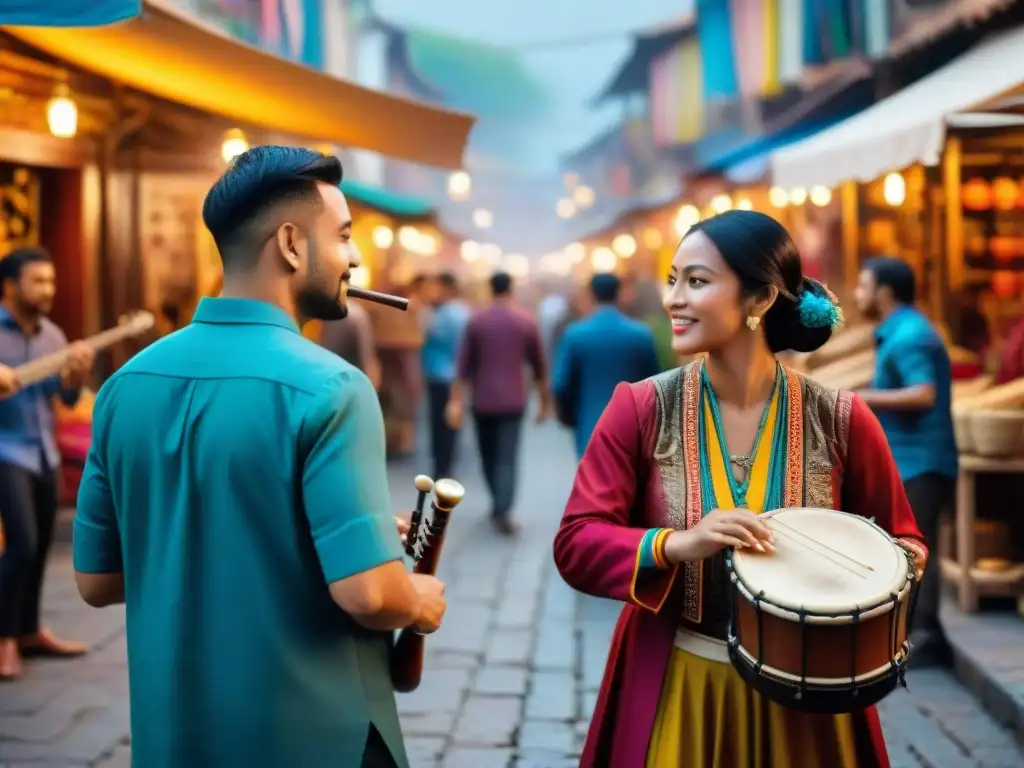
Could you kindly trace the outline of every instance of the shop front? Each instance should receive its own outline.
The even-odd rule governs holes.
[[[1018,519],[1006,513],[1005,498],[1019,492],[1024,465],[1024,378],[991,387],[994,358],[979,357],[975,352],[997,352],[1008,329],[1024,318],[1024,228],[1022,224],[1024,121],[1012,106],[1024,87],[1024,27],[993,34],[952,62],[831,130],[776,153],[771,160],[774,183],[788,190],[817,184],[842,191],[846,271],[853,279],[865,258],[878,253],[902,256],[916,268],[922,289],[922,305],[949,337],[955,375],[975,377],[955,383],[953,413],[961,459],[955,525],[945,529],[938,546],[944,578],[955,588],[963,610],[976,610],[980,596],[1014,596],[1024,611],[1024,550],[1018,545],[1022,531]]]

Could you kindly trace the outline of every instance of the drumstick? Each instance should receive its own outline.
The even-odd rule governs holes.
[[[874,571],[873,567],[859,561],[843,552],[832,547],[798,530],[794,529],[786,524],[778,521],[774,521],[776,525],[781,525],[796,534],[848,560],[853,563],[862,567],[870,571]]]

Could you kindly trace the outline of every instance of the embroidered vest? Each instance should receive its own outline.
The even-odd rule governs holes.
[[[827,388],[787,369],[788,401],[788,431],[784,506],[835,509],[839,500],[835,498],[834,467],[845,465],[851,406],[851,394]],[[652,377],[657,403],[654,461],[659,471],[669,525],[678,530],[692,528],[702,517],[699,459],[700,444],[699,423],[700,361]],[[683,619],[697,625],[701,624],[704,562],[685,563],[682,570]]]

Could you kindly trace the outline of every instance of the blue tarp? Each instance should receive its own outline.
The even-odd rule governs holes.
[[[424,218],[430,216],[433,212],[433,208],[429,203],[418,198],[396,194],[375,186],[354,180],[344,180],[340,187],[346,196],[356,201],[385,213],[401,218]]]
[[[0,0],[0,25],[48,27],[89,27],[105,25],[126,20],[140,15],[142,11],[142,0]]]

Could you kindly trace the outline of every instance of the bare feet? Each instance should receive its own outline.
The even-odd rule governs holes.
[[[21,637],[19,641],[21,653],[24,657],[37,656],[68,658],[84,655],[88,649],[84,644],[61,639],[54,635],[52,631],[46,627],[42,627],[34,634]]]
[[[16,639],[12,638],[0,638],[0,682],[5,681],[11,681],[20,677],[23,673],[23,667]]]

